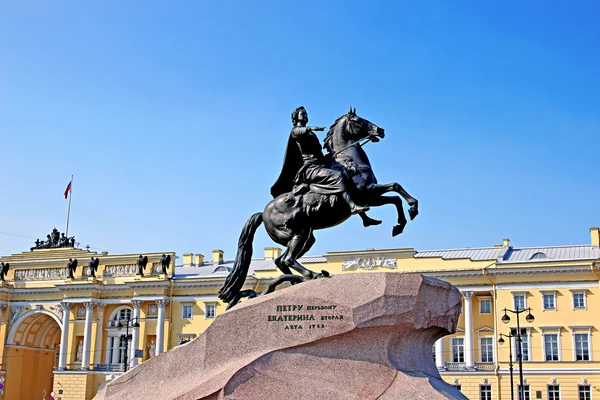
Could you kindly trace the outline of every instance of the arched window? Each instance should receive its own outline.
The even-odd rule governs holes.
[[[115,316],[115,321],[120,322],[125,322],[132,319],[131,318],[132,314],[132,310],[128,308],[122,308]]]
[[[547,257],[547,255],[545,253],[541,252],[537,252],[531,256],[530,260],[537,259],[546,259]]]
[[[127,358],[125,350],[126,346],[126,339],[124,335],[124,328],[128,320],[130,320],[133,314],[132,308],[127,306],[122,306],[117,308],[110,314],[109,325],[110,328],[107,334],[107,339],[105,361],[112,369],[123,368]],[[123,329],[118,330],[119,322],[123,327]]]

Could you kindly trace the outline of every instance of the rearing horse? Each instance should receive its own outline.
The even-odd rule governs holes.
[[[351,211],[347,203],[338,194],[326,195],[310,192],[302,194],[283,193],[270,202],[262,213],[256,213],[249,218],[240,234],[237,253],[232,270],[219,292],[219,298],[232,306],[243,296],[253,295],[253,291],[241,291],[246,279],[252,256],[252,244],[256,230],[263,222],[270,238],[287,249],[274,262],[284,275],[284,279],[296,283],[304,280],[330,276],[327,271],[316,273],[302,266],[297,260],[309,251],[316,240],[312,231],[332,227],[348,219],[351,215]],[[325,147],[333,156],[334,160],[346,168],[348,174],[355,183],[357,203],[378,206],[386,204],[394,204],[398,211],[398,224],[393,229],[393,236],[401,233],[407,221],[403,211],[401,199],[397,196],[382,196],[387,192],[393,191],[402,195],[410,206],[409,213],[412,220],[418,213],[418,202],[397,183],[381,185],[377,183],[366,154],[359,143],[363,139],[377,141],[384,136],[384,130],[365,119],[356,115],[356,110],[351,111],[337,119],[330,129],[325,140]],[[292,270],[298,272],[302,276],[292,275]],[[272,291],[275,287],[271,287],[265,292]]]
[[[395,192],[401,195],[407,202],[409,206],[409,215],[412,221],[418,214],[418,201],[407,193],[403,187],[396,182],[385,184],[378,184],[366,153],[359,142],[365,137],[360,129],[362,121],[369,122],[357,116],[356,111],[351,109],[349,113],[341,117],[332,125],[325,138],[324,148],[334,157],[335,161],[344,166],[358,188],[357,203],[361,205],[367,205],[375,207],[387,204],[392,204],[396,206],[398,215],[398,224],[393,227],[392,237],[402,233],[407,221],[404,213],[402,201],[398,196],[382,196],[388,192]],[[380,133],[372,134],[366,139],[375,142],[384,137],[384,130],[378,127]]]

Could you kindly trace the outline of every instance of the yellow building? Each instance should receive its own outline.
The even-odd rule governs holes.
[[[124,370],[201,334],[225,308],[216,295],[233,263],[224,259],[223,251],[214,250],[209,261],[200,254],[185,254],[178,260],[172,251],[147,254],[148,266],[144,276],[136,276],[139,254],[115,255],[71,248],[55,248],[34,250],[0,258],[11,266],[0,290],[0,381],[3,385],[1,399],[48,399],[77,400],[90,399],[103,383],[120,375]],[[499,343],[500,334],[517,336],[517,315],[508,311],[509,322],[503,323],[504,309],[515,310],[530,308],[535,320],[527,322],[528,310],[519,315],[525,399],[600,399],[600,265],[594,263],[600,256],[600,232],[592,227],[590,245],[525,248],[512,247],[508,239],[493,247],[426,251],[403,249],[330,252],[323,256],[305,257],[300,262],[314,270],[325,269],[334,274],[385,271],[401,273],[416,272],[448,281],[457,286],[465,299],[456,334],[437,341],[432,354],[443,378],[461,389],[469,399],[511,399],[509,352],[513,356],[515,399],[519,381],[516,338],[504,338],[505,343]],[[279,274],[273,261],[281,252],[279,248],[265,248],[264,257],[252,261],[246,287],[259,292]],[[73,279],[68,278],[66,266],[69,259],[78,259],[79,266]],[[88,264],[90,257],[100,257],[96,277],[91,276]],[[172,258],[170,268],[163,275],[160,260],[164,253]]]

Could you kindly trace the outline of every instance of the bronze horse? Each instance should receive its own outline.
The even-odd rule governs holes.
[[[301,265],[297,259],[306,254],[316,241],[313,231],[333,227],[347,220],[352,214],[346,202],[339,198],[339,194],[331,195],[321,195],[309,191],[295,196],[291,193],[284,193],[269,202],[262,213],[256,213],[249,218],[240,235],[237,252],[232,271],[228,276],[223,287],[219,291],[219,298],[232,306],[245,296],[253,297],[257,295],[251,291],[241,291],[246,279],[252,256],[252,242],[257,229],[263,221],[270,238],[287,249],[274,262],[284,275],[277,283],[287,280],[296,283],[306,280],[329,276],[328,271],[314,272]],[[382,196],[387,192],[397,192],[405,199],[410,207],[409,215],[412,220],[418,213],[418,202],[403,189],[398,183],[378,184],[366,154],[360,141],[364,139],[376,141],[384,137],[384,130],[367,120],[360,117],[351,109],[348,113],[337,119],[327,133],[324,146],[329,152],[331,168],[338,168],[354,182],[355,197],[359,205],[380,206],[386,204],[394,204],[398,211],[398,223],[393,229],[393,236],[401,234],[407,222],[400,197],[396,196]],[[298,272],[302,276],[292,275],[292,270]],[[270,287],[265,292],[272,292],[275,287]]]

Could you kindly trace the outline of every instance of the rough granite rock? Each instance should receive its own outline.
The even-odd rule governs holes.
[[[300,284],[262,297],[246,301],[217,317],[211,326],[199,337],[145,362],[105,385],[96,395],[95,400],[180,399],[232,400],[307,399],[347,400],[384,399],[468,399],[441,379],[432,357],[432,346],[438,338],[455,332],[461,305],[460,292],[449,283],[415,274],[389,273],[341,274]]]

